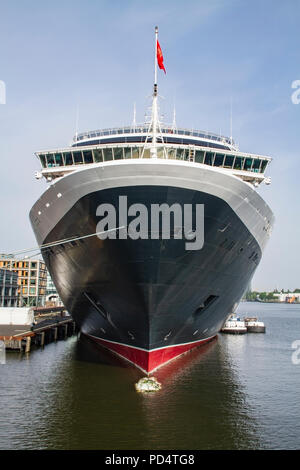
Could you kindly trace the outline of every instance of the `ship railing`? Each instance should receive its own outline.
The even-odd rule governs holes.
[[[123,134],[148,134],[149,130],[148,126],[139,125],[134,126],[129,126],[123,127],[111,128],[80,133],[73,138],[73,142],[78,142],[83,140],[106,136],[118,135]],[[174,128],[174,126],[163,126],[161,129],[162,134],[167,134],[182,135],[203,138],[231,145],[234,145],[234,141],[228,137],[213,133],[204,131],[187,129],[188,128]]]

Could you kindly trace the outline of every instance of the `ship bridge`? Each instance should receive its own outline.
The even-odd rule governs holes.
[[[152,159],[151,149],[153,142],[152,134],[147,126],[136,126],[134,127],[122,127],[88,132],[76,135],[69,147],[51,150],[36,152],[36,155],[40,161],[42,170],[36,173],[37,178],[44,177],[50,182],[54,179],[88,165],[101,165],[115,161],[135,159]],[[228,172],[255,186],[262,182],[269,183],[269,179],[265,177],[266,169],[272,158],[265,156],[240,152],[234,143],[230,138],[206,132],[175,128],[169,127],[162,127],[160,132],[156,137],[156,151],[155,158],[186,162],[192,165],[205,165],[223,171]]]

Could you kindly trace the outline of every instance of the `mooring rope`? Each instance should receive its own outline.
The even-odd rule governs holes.
[[[71,242],[96,236],[100,235],[125,228],[125,226],[121,226],[116,228],[115,228],[104,231],[92,233],[87,235],[76,237],[71,237],[44,244],[31,248],[29,248],[11,253],[9,254],[15,256],[27,253],[36,252],[38,249],[38,253],[40,253],[42,249],[45,249]],[[32,257],[33,255],[29,256]]]

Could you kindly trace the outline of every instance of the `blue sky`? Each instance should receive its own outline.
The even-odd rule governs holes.
[[[230,134],[230,100],[233,105],[233,135],[241,150],[272,156],[274,160],[270,166],[271,186],[263,186],[259,191],[274,211],[276,222],[273,234],[253,281],[253,288],[264,289],[300,287],[299,146],[300,105],[291,103],[292,82],[300,78],[300,57],[299,38],[300,0],[204,0],[140,1],[120,0],[56,0],[42,2],[33,0],[0,0],[0,80],[5,82],[7,89],[6,104],[0,106],[1,210],[0,252],[10,252],[36,245],[28,217],[29,209],[47,185],[34,179],[34,172],[40,168],[33,151],[68,145],[75,132],[77,105],[79,109],[79,131],[132,123],[134,101],[137,108],[137,121],[143,122],[152,89],[154,26],[159,25],[159,38],[164,56],[167,75],[159,70],[159,91],[162,96],[161,109],[167,122],[172,121],[172,108],[176,102],[177,125]]]

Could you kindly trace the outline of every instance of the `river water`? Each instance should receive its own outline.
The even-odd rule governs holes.
[[[300,447],[300,371],[299,356],[291,344],[300,339],[300,305],[245,303],[240,304],[238,311],[241,315],[256,315],[266,324],[266,334],[250,334],[238,336],[219,334],[217,340],[174,361],[162,368],[155,375],[162,384],[162,390],[154,394],[143,395],[136,392],[134,385],[142,375],[138,370],[104,352],[88,340],[74,337],[48,345],[43,349],[33,350],[27,357],[18,353],[6,353],[6,365],[0,365],[0,397],[1,409],[0,432],[0,449],[174,449],[295,449]]]

